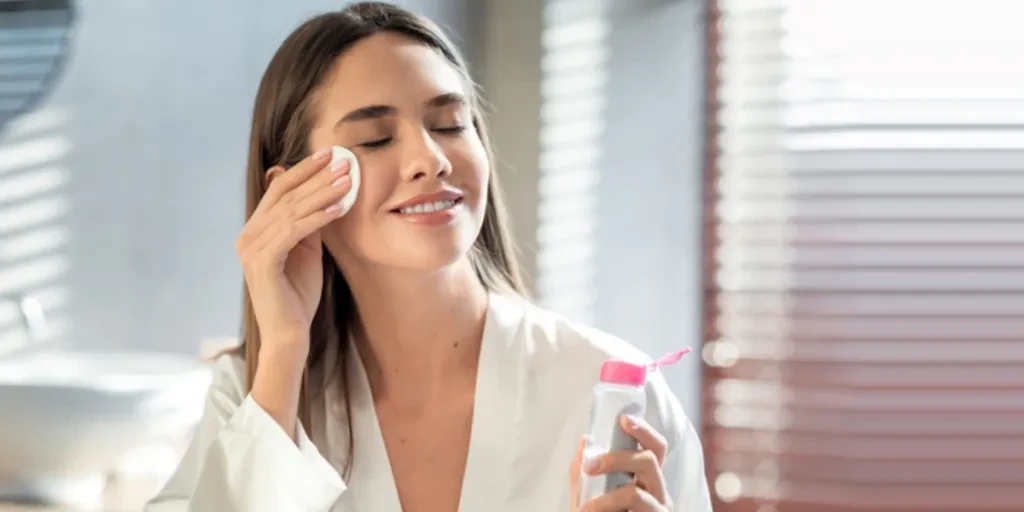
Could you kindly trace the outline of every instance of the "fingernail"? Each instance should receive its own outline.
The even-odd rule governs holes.
[[[587,473],[593,473],[597,471],[600,467],[600,458],[588,458],[583,460],[581,467],[582,470]]]
[[[317,151],[313,154],[314,159],[320,159],[326,157],[330,152],[330,148],[324,148]]]
[[[338,188],[350,182],[351,178],[349,178],[351,177],[346,175],[339,178],[332,183],[332,187]]]
[[[323,211],[329,215],[336,215],[340,213],[341,209],[341,205],[336,203],[328,207]]]
[[[338,160],[340,161],[333,162],[330,167],[330,171],[333,173],[337,173],[348,167],[349,163],[347,160]]]
[[[638,420],[635,416],[629,415],[624,415],[624,421],[627,429],[632,430],[636,429],[638,426]]]

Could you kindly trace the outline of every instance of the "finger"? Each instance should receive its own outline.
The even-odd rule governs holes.
[[[257,249],[266,246],[269,242],[277,237],[277,233],[284,229],[283,225],[294,223],[309,216],[337,205],[342,198],[348,193],[352,186],[351,177],[346,175],[336,180],[331,184],[319,190],[304,201],[296,203],[279,202],[273,211],[264,212],[259,216],[252,216],[244,230],[255,234],[245,235],[256,240],[251,244]],[[345,212],[332,210],[327,213],[334,214],[334,218],[342,216]]]
[[[270,208],[272,204],[276,203],[276,198],[272,197],[268,197],[269,190],[265,190],[247,221],[247,226],[254,220],[260,219],[264,212]],[[267,170],[263,177],[266,183],[270,184],[286,170],[282,167],[276,166]]]
[[[275,206],[269,207],[266,202],[261,202],[260,206],[248,220],[239,241],[239,244],[254,244],[260,246],[265,245],[267,237],[262,234],[269,230],[276,231],[271,227],[278,222],[288,222],[305,217],[320,209],[324,209],[335,203],[339,202],[351,189],[352,184],[350,175],[344,174],[330,182],[326,180],[311,180],[306,182],[303,187],[314,183],[318,188],[309,193],[309,197],[296,202],[290,201],[283,198],[277,202]],[[262,238],[263,244],[257,241]]]
[[[570,480],[574,480],[579,478],[581,474],[580,469],[583,457],[583,453],[586,441],[586,437],[581,437],[580,442],[579,440],[577,451],[570,466],[569,475]]]
[[[271,207],[279,201],[285,194],[306,181],[329,163],[331,151],[328,147],[317,151],[312,155],[304,159],[299,163],[284,172],[276,172],[260,202],[261,206],[265,204],[265,208]]]
[[[319,210],[325,209],[339,202],[351,189],[352,184],[350,176],[346,175],[338,178],[332,182],[320,186],[318,190],[313,191],[310,195],[287,207],[288,212],[282,212],[283,215],[290,215],[291,218],[298,219],[303,218]],[[278,206],[283,207],[284,203]]]
[[[655,497],[658,502],[665,503],[667,499],[664,480],[659,463],[654,453],[649,450],[636,451],[632,450],[617,450],[605,454],[593,460],[593,466],[585,468],[587,473],[591,475],[614,473],[626,473],[633,474],[637,485]]]
[[[586,441],[586,437],[581,437],[576,454],[570,466],[569,471],[570,493],[571,506],[570,510],[576,510],[579,505],[580,487],[581,469],[580,471]]]
[[[664,462],[668,449],[668,444],[666,438],[656,430],[647,422],[643,419],[639,417],[630,415],[624,415],[621,420],[624,431],[636,440],[643,449],[648,450],[654,453],[660,466]]]
[[[580,508],[580,512],[619,512],[627,510],[633,512],[668,512],[667,508],[663,506],[650,494],[634,485],[628,485],[602,495],[586,503]]]
[[[343,160],[334,165],[328,166],[313,174],[311,177],[288,192],[282,197],[280,202],[285,203],[298,203],[304,201],[311,196],[323,190],[337,185],[341,180],[346,178],[351,179],[349,176],[349,161]]]
[[[270,186],[281,177],[286,170],[283,166],[274,166],[266,171],[264,178],[267,184],[266,190],[256,206],[249,220],[259,219],[272,205],[276,204],[277,200],[276,195],[270,193]]]
[[[302,240],[313,234],[334,220],[340,217],[340,210],[336,204],[332,204],[330,207],[313,212],[305,217],[292,222],[283,222],[278,224],[275,229],[269,230],[266,244],[260,250],[270,257],[276,257],[291,250]]]

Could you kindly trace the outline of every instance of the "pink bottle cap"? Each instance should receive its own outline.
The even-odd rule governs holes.
[[[608,360],[603,363],[600,374],[600,382],[633,386],[645,386],[647,373],[660,367],[672,365],[676,363],[691,350],[687,348],[682,350],[667,354],[648,364],[639,364],[618,360]]]
[[[636,386],[645,386],[647,371],[646,365],[640,365],[618,360],[608,360],[603,363],[600,374],[600,378],[601,382],[616,384]]]

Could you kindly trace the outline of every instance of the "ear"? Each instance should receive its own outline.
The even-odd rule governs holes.
[[[274,166],[266,172],[265,178],[266,182],[266,187],[270,188],[269,187],[273,180],[283,173],[287,170],[281,166]]]

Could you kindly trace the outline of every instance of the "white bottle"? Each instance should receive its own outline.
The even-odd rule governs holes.
[[[609,360],[602,364],[599,382],[594,386],[588,434],[588,443],[583,455],[585,459],[596,457],[611,451],[641,449],[636,440],[622,429],[622,416],[627,415],[644,418],[647,405],[645,387],[648,373],[660,367],[676,363],[691,350],[686,349],[668,354],[650,364],[639,364],[618,360]],[[592,476],[582,473],[580,484],[580,505],[595,498],[633,482],[634,475],[626,473],[612,473]]]
[[[604,363],[601,370],[600,380],[593,390],[593,402],[591,408],[588,445],[584,454],[584,458],[592,458],[610,451],[639,449],[638,443],[621,428],[622,416],[627,414],[643,418],[646,408],[646,395],[645,390],[647,366],[616,360],[609,360]],[[585,474],[581,475],[581,504],[632,482],[633,474],[613,473],[611,474],[590,476]]]

